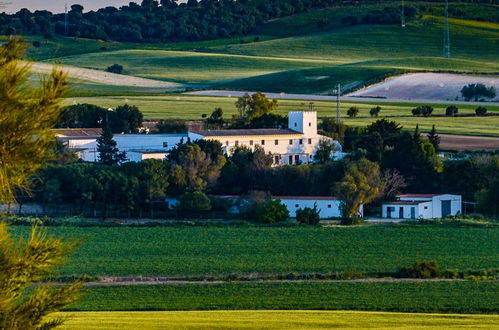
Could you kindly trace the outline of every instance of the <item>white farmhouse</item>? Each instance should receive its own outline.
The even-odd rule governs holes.
[[[233,149],[238,146],[245,146],[251,149],[258,145],[262,147],[266,152],[272,155],[274,165],[286,165],[308,163],[312,162],[318,147],[321,140],[329,140],[337,147],[332,156],[335,159],[341,159],[344,155],[341,144],[331,138],[317,134],[317,113],[314,111],[305,111],[301,112],[288,112],[288,128],[224,130],[212,130],[197,132],[189,132],[189,136],[192,140],[203,139],[220,141],[226,153],[230,155]]]
[[[164,159],[170,150],[175,147],[178,143],[202,139],[219,141],[222,145],[225,152],[230,155],[236,146],[245,146],[251,149],[258,145],[272,155],[274,165],[300,164],[312,162],[321,140],[328,140],[335,145],[336,149],[332,156],[333,159],[340,159],[344,157],[341,144],[333,139],[317,134],[317,115],[315,111],[307,111],[303,112],[289,112],[288,128],[256,129],[215,130],[199,131],[192,131],[182,134],[115,134],[114,138],[120,151],[125,151],[129,160],[134,161],[139,161],[150,158]],[[101,133],[101,129],[55,129],[56,137],[69,148],[77,152],[80,158],[86,161],[94,162],[98,160],[97,139]]]
[[[462,200],[460,195],[442,194],[407,194],[403,195],[398,195],[396,201],[384,203],[382,206],[382,218],[407,219],[422,219],[443,218],[449,216],[453,216],[461,214],[462,210]]]

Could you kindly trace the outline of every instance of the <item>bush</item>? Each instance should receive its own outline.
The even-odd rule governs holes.
[[[479,116],[484,116],[487,112],[487,108],[480,106],[475,109],[475,112],[478,117]]]
[[[296,212],[296,218],[299,223],[307,224],[312,225],[317,225],[320,221],[320,216],[319,211],[316,204],[315,203],[313,208],[306,207],[302,209],[298,209]]]
[[[285,205],[279,200],[267,200],[256,207],[255,214],[255,220],[260,223],[270,224],[278,222],[286,221],[289,217],[289,213]]]
[[[181,211],[194,212],[198,212],[207,211],[211,210],[211,201],[203,192],[199,191],[192,192],[187,192],[183,194],[179,197],[179,203],[178,207]]]
[[[416,261],[415,264],[410,267],[400,269],[397,275],[403,278],[419,278],[424,279],[440,277],[441,273],[439,267],[436,261],[431,261],[425,260],[423,261]]]
[[[106,70],[108,72],[112,73],[121,74],[123,70],[123,66],[118,64],[113,64],[113,65],[108,67]]]
[[[370,109],[370,116],[373,117],[378,117],[380,110],[381,112],[381,107],[379,106],[377,106]]]
[[[427,105],[423,105],[412,109],[412,114],[415,116],[423,115],[425,117],[430,117],[434,109],[431,106]]]
[[[357,116],[359,112],[359,111],[358,107],[352,106],[354,107],[350,107],[347,111],[347,115],[351,118],[353,118]]]
[[[445,111],[446,116],[455,116],[458,112],[458,108],[456,106],[452,105],[446,108],[446,113]]]

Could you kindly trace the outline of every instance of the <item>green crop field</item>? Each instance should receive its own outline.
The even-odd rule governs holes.
[[[274,227],[234,226],[212,227],[164,227],[142,228],[118,227],[106,228],[48,227],[49,233],[67,238],[89,238],[77,251],[72,262],[62,268],[62,274],[79,274],[119,276],[135,275],[154,276],[213,275],[239,273],[283,274],[290,272],[318,272],[351,271],[378,272],[395,271],[402,267],[411,265],[417,260],[436,260],[443,269],[484,269],[499,268],[499,228],[461,228],[401,225],[397,226],[374,226],[347,228]],[[12,227],[16,233],[27,233],[29,229],[25,227]]]
[[[440,133],[499,136],[499,116],[489,117],[457,117],[453,118],[445,117],[413,117],[410,110],[419,104],[405,103],[385,103],[343,102],[341,106],[341,116],[347,125],[356,126],[366,126],[378,118],[369,117],[369,109],[377,105],[381,106],[380,118],[385,117],[400,123],[407,129],[414,129],[417,123],[423,131],[429,131],[434,123]],[[98,105],[106,108],[113,107],[127,103],[138,106],[144,114],[147,119],[162,119],[167,118],[190,119],[200,119],[202,114],[210,114],[215,108],[220,107],[224,110],[224,118],[229,118],[236,113],[235,102],[237,98],[233,97],[214,97],[177,94],[179,95],[151,96],[138,96],[134,95],[124,96],[76,97],[66,99],[65,104],[89,103]],[[278,113],[284,115],[288,112],[308,109],[309,101],[299,100],[279,100],[279,106]],[[335,102],[313,101],[314,105],[319,117],[334,117],[336,113]],[[477,106],[465,105],[458,105],[460,114],[472,114]],[[361,110],[357,118],[347,118],[347,109],[352,106],[356,106]],[[435,115],[445,113],[445,109],[450,104],[433,104]],[[499,106],[487,106],[489,113],[499,113]]]
[[[84,295],[79,301],[68,307],[68,310],[87,311],[122,310],[276,310],[293,309],[340,310],[354,310],[449,313],[496,313],[499,308],[498,292],[499,283],[495,281],[450,281],[444,282],[304,282],[260,283],[237,282],[220,284],[152,285],[95,286],[84,288]]]
[[[69,319],[61,329],[77,329],[81,330],[94,329],[108,330],[113,329],[200,329],[226,329],[230,328],[247,329],[322,329],[326,328],[345,329],[361,329],[365,328],[388,329],[458,329],[462,328],[485,329],[491,329],[499,327],[499,317],[495,315],[470,315],[414,314],[367,312],[326,311],[207,311],[203,312],[93,312],[59,313],[58,316]]]

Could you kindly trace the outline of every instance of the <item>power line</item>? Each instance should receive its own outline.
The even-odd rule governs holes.
[[[405,27],[406,26],[405,17],[405,2],[406,1],[402,0],[401,11],[401,27]]]
[[[450,58],[450,37],[449,24],[448,17],[449,19],[448,10],[448,0],[446,0],[445,3],[445,13],[444,32],[444,39],[443,52],[443,56],[446,58]]]

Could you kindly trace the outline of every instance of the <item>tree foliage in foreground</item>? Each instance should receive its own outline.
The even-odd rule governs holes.
[[[79,243],[73,242],[64,242],[59,239],[47,237],[45,233],[34,227],[31,232],[29,240],[18,246],[18,240],[11,237],[8,232],[6,223],[0,223],[0,329],[13,329],[17,330],[38,329],[50,329],[62,324],[64,319],[53,319],[46,322],[45,317],[49,314],[55,312],[73,302],[79,297],[79,293],[82,283],[78,282],[68,285],[51,286],[38,284],[32,289],[34,282],[42,281],[47,275],[53,274],[56,267],[66,263],[67,258]]]
[[[42,80],[39,88],[31,88],[29,80],[29,64],[23,64],[19,61],[24,57],[25,48],[17,38],[11,38],[0,49],[0,202],[12,201],[15,189],[25,190],[29,185],[28,178],[36,172],[49,157],[55,139],[51,129],[58,120],[60,112],[60,102],[67,89],[66,75],[54,69],[48,78]]]
[[[19,63],[24,53],[24,49],[19,40],[13,37],[0,50],[0,202],[11,202],[14,198],[14,190],[25,192],[29,190],[28,180],[49,156],[55,139],[51,130],[57,121],[60,113],[60,101],[67,88],[66,77],[62,72],[54,70],[49,78],[42,80],[40,88],[32,88],[28,81],[29,65],[23,65]],[[64,263],[67,257],[77,244],[73,243],[65,243],[58,239],[49,238],[43,233],[33,228],[29,240],[21,244],[16,240],[11,238],[7,230],[7,224],[0,222],[0,329],[51,329],[63,323],[62,319],[44,320],[47,315],[58,310],[74,301],[77,297],[81,284],[77,282],[69,285],[61,286],[37,285],[33,287],[33,282],[43,280],[45,276],[53,272],[54,268]]]

